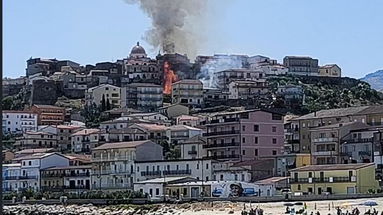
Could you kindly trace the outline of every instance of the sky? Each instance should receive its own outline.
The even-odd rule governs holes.
[[[383,1],[379,0],[324,0],[318,1],[292,0],[209,0],[206,11],[205,28],[198,53],[202,55],[231,54],[264,55],[281,62],[285,55],[296,55],[309,56],[319,59],[319,64],[337,63],[342,69],[343,76],[360,78],[367,74],[383,68]],[[25,74],[26,60],[32,57],[67,59],[84,65],[121,59],[129,55],[131,48],[139,41],[150,56],[154,57],[158,53],[143,40],[144,32],[151,28],[151,20],[136,6],[121,0],[7,0],[3,4],[3,76],[8,77],[18,77]]]

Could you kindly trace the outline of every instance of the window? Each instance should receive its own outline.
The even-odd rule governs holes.
[[[243,174],[241,174],[241,181],[245,181],[245,175]]]
[[[312,172],[309,172],[309,178],[312,178]]]
[[[209,169],[209,164],[207,162],[206,167],[206,169]]]
[[[301,190],[301,185],[298,185],[298,188],[296,189]]]
[[[257,132],[259,131],[259,125],[254,125],[254,131]]]
[[[278,129],[274,126],[272,126],[272,132],[276,132],[277,130]]]
[[[258,149],[255,149],[254,151],[254,155],[257,156],[258,156]]]
[[[160,191],[159,188],[156,188],[156,195],[158,196]]]
[[[31,160],[30,162],[29,160],[28,165],[31,166],[32,164]]]
[[[246,130],[246,126],[244,124],[242,127],[242,131],[245,131]]]
[[[275,138],[273,138],[272,141],[273,144],[277,144],[277,139]]]
[[[242,155],[245,155],[245,150],[243,150],[242,153]]]
[[[276,150],[272,150],[272,155],[277,155],[277,151]]]
[[[258,144],[258,137],[255,137],[254,139],[254,143],[257,144]]]
[[[244,136],[242,139],[242,143],[245,143],[246,142],[246,138]]]

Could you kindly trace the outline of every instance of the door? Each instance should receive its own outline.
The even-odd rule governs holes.
[[[191,190],[191,198],[195,198],[199,197],[199,188],[197,187],[192,187]]]
[[[322,193],[322,188],[320,186],[318,189],[318,195],[321,195]]]
[[[327,187],[326,193],[327,192],[330,194],[332,194],[332,188],[331,187]]]
[[[90,189],[90,180],[86,180],[85,184],[85,188],[88,189]]]
[[[75,189],[75,181],[74,180],[70,180],[69,185],[70,190],[71,189]]]

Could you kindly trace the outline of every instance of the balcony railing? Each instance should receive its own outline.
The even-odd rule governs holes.
[[[238,142],[232,142],[228,143],[219,143],[203,145],[203,148],[212,148],[225,147],[236,146],[240,146],[240,143]]]
[[[355,182],[356,180],[357,179],[353,176],[354,177],[332,177],[314,178],[291,178],[290,181],[291,184],[302,183],[332,183],[349,182]]]
[[[191,170],[189,169],[185,170],[165,170],[163,171],[163,175],[189,175],[191,174]]]
[[[3,180],[19,180],[20,178],[20,176],[5,176],[4,175]]]
[[[197,151],[188,151],[188,154],[191,155],[197,155]]]
[[[357,138],[355,139],[350,139],[342,140],[344,144],[345,142],[346,144],[349,143],[371,143],[373,142],[373,138]]]
[[[25,179],[36,179],[39,177],[35,176],[19,176],[19,178],[20,180]]]
[[[130,156],[113,156],[107,157],[108,156],[104,157],[98,157],[92,158],[92,162],[98,162],[115,161],[131,161],[132,159],[132,157]]]
[[[210,132],[206,133],[205,132],[204,136],[212,136],[225,135],[238,134],[241,132],[238,130],[231,130],[229,131]]]
[[[145,172],[141,172],[141,176],[161,176],[161,171],[143,171]]]
[[[216,160],[221,159],[236,159],[240,158],[240,155],[236,154],[232,155],[218,155],[208,156],[204,158]]]
[[[227,119],[223,119],[223,121],[221,123],[237,122],[239,121],[239,118],[225,118]],[[215,120],[211,120],[210,123],[211,124],[220,123],[219,119],[213,119]]]
[[[109,174],[114,175],[112,174],[121,175],[130,175],[133,173],[129,171],[119,170],[94,170],[92,173],[92,175],[111,175]]]
[[[314,144],[315,143],[319,143],[332,142],[337,142],[338,140],[338,138],[328,137],[330,138],[317,138],[313,139]]]
[[[90,176],[90,175],[89,171],[88,173],[53,173],[51,174],[47,173],[43,173],[42,176],[46,178],[50,178],[65,177],[86,177]]]

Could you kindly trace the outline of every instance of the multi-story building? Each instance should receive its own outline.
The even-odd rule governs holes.
[[[207,107],[213,107],[218,106],[226,103],[227,101],[229,96],[229,92],[225,92],[221,89],[215,88],[204,88],[203,90],[204,102],[204,106]]]
[[[284,66],[288,67],[288,74],[294,75],[309,76],[318,76],[319,72],[318,59],[314,59],[310,57],[294,56],[288,56],[284,57],[283,62]]]
[[[326,77],[341,77],[341,68],[336,64],[326,64],[328,65],[320,66],[319,69],[319,76]]]
[[[20,171],[20,176],[18,177],[19,187],[19,191],[25,189],[31,189],[35,191],[39,191],[41,187],[41,170],[52,167],[56,167],[69,166],[69,159],[62,155],[57,153],[36,153],[31,155],[13,159],[15,160],[13,161],[21,164]]]
[[[206,138],[199,135],[197,135],[195,136],[190,138],[179,143],[180,150],[181,154],[181,159],[199,159],[203,158],[207,156],[205,147],[204,146],[206,143]]]
[[[253,110],[241,111],[222,113],[212,116],[207,125],[207,134],[206,132],[207,143],[205,146],[208,156],[213,159],[234,160],[251,160],[259,158],[260,156],[277,155],[282,153],[284,142],[284,138],[283,115],[269,110],[259,109]]]
[[[201,136],[202,134],[202,129],[197,128],[184,125],[174,125],[167,128],[166,134],[168,141],[174,144],[178,144],[192,137],[199,135]]]
[[[160,143],[165,140],[167,140],[166,134],[165,134],[167,127],[162,125],[151,124],[141,123],[135,123],[128,127],[119,129],[110,129],[108,132],[108,141],[113,142],[127,141],[131,141],[150,140],[156,143]]]
[[[169,105],[159,108],[159,113],[160,113],[166,116],[170,119],[172,119],[181,115],[188,115],[189,113],[189,109],[187,106],[179,104],[171,104],[173,105]]]
[[[163,105],[163,86],[149,83],[133,83],[129,84],[122,88],[122,102],[121,106],[124,107],[132,108],[143,111],[155,111]]]
[[[365,124],[360,122],[350,122],[346,123],[339,123],[313,128],[310,130],[311,146],[312,164],[318,165],[329,164],[334,164],[341,163],[341,138],[346,136],[351,130],[356,129],[363,129],[369,127]]]
[[[217,86],[221,89],[226,92],[229,90],[229,84],[234,81],[256,81],[261,83],[262,82],[266,82],[265,75],[263,71],[262,70],[242,69],[229,69],[231,70],[227,70],[221,71],[216,73],[218,81],[217,82]]]
[[[101,84],[101,85],[93,87],[88,89],[86,93],[86,99],[87,103],[89,106],[93,104],[97,105],[95,106],[100,106],[104,105],[104,108],[110,107],[109,109],[122,106],[121,105],[121,91],[120,87],[115,86],[108,84]]]
[[[185,159],[181,160],[167,160],[145,161],[135,161],[136,171],[136,182],[138,182],[156,178],[177,177],[182,177],[187,176],[195,178],[199,180],[207,181],[212,180],[212,164],[211,160],[201,159]]]
[[[364,194],[368,193],[370,189],[375,190],[379,189],[378,183],[375,179],[375,168],[373,163],[366,163],[364,164],[349,164],[315,165],[305,166],[291,170],[290,183],[292,192],[297,193],[305,193],[319,195],[326,193],[333,194]]]
[[[82,127],[73,125],[48,125],[46,126],[39,126],[38,130],[42,132],[47,132],[53,134],[58,137],[57,138],[57,144],[59,151],[64,152],[71,152],[71,146],[72,148],[71,139],[71,135],[75,132],[79,130],[84,129]]]
[[[2,164],[2,190],[4,193],[11,192],[18,192],[20,185],[19,181],[21,174],[21,164],[19,163],[14,163],[12,164]]]
[[[297,106],[302,104],[304,101],[304,91],[302,87],[303,86],[295,85],[284,85],[278,87],[277,94],[282,96],[284,99],[285,104],[291,106],[297,105]]]
[[[14,147],[20,150],[26,149],[47,148],[56,148],[57,150],[57,135],[52,133],[37,131],[38,132],[32,131],[28,131],[22,134],[24,135],[21,137],[16,138],[16,143],[15,141]]]
[[[201,81],[197,80],[185,79],[186,80],[181,80],[176,82],[172,84],[172,103],[174,104],[178,104],[187,105],[193,107],[199,107],[203,105],[203,85]]]
[[[71,141],[72,147],[71,145],[72,152],[77,153],[90,153],[92,149],[98,146],[100,141],[100,130],[98,129],[84,129],[77,131],[71,135]]]
[[[41,170],[41,190],[47,192],[75,192],[80,193],[85,191],[89,191],[91,188],[91,181],[90,179],[91,175],[91,171],[92,165],[85,165],[83,166],[70,166],[54,167],[48,168]]]
[[[135,175],[136,172],[135,161],[144,161],[163,160],[163,154],[161,146],[149,140],[143,141],[120,142],[114,143],[106,143],[92,150],[92,189],[115,190],[121,190],[132,189]]]
[[[379,152],[374,145],[374,135],[377,131],[377,130],[368,126],[364,126],[361,128],[351,129],[349,133],[345,135],[341,138],[340,155],[340,163],[348,164],[349,163],[370,163],[374,161],[374,157],[375,151]]]
[[[3,134],[20,133],[28,131],[36,131],[37,127],[37,122],[38,116],[37,114],[30,111],[21,111],[7,110],[3,110],[2,113],[2,124]]]
[[[206,122],[206,118],[201,116],[182,115],[181,115],[177,117],[176,118],[176,125],[185,125],[193,127],[196,127],[201,125],[205,123]]]
[[[261,80],[246,80],[241,81],[239,80],[230,82],[229,85],[229,99],[238,100],[238,99],[245,100],[251,99],[258,98],[265,95],[268,91],[268,87],[265,79],[261,79]]]
[[[30,110],[38,115],[38,125],[55,125],[64,124],[65,116],[65,108],[55,106],[51,105],[33,105]]]

